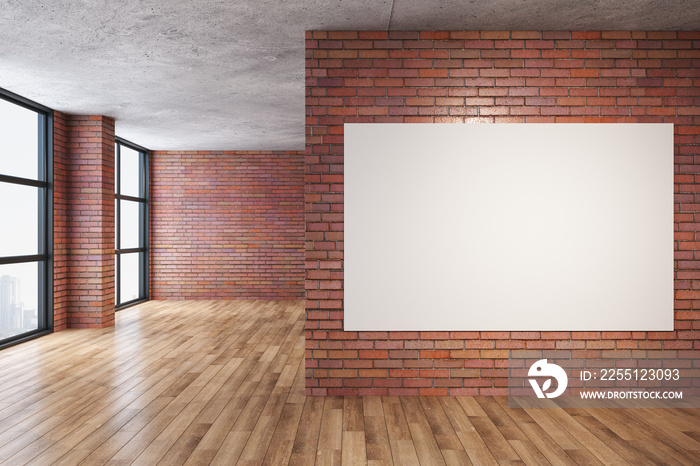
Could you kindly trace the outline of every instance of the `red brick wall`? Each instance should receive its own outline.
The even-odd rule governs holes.
[[[506,394],[508,350],[571,349],[573,358],[624,355],[635,349],[670,358],[697,356],[700,343],[700,238],[696,238],[700,205],[696,197],[700,155],[700,32],[348,32],[307,32],[306,99],[306,286],[307,330],[306,335],[307,393],[315,395],[387,394],[391,395]],[[675,332],[343,332],[343,122],[486,122],[671,122],[675,123],[676,217],[676,271]]]
[[[55,112],[54,117],[54,328],[59,331],[66,328],[101,327],[113,325],[114,317],[114,120],[103,116],[73,116]]]
[[[210,152],[206,151],[166,152],[155,151],[150,156],[150,247],[151,299],[304,299],[304,221],[303,214],[304,192],[304,161],[302,152],[263,151]]]

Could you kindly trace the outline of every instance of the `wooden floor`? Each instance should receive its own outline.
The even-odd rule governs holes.
[[[696,410],[674,409],[508,409],[506,399],[486,397],[345,397],[304,397],[304,311],[302,302],[229,301],[225,302],[172,302],[156,301],[118,312],[116,328],[100,330],[68,330],[0,351],[0,462],[11,465],[144,464],[224,464],[316,465],[335,464],[460,465],[479,464],[700,464],[700,416]]]

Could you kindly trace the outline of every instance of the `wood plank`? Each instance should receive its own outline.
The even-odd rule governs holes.
[[[586,411],[598,419],[619,436],[628,442],[657,464],[686,464],[695,462],[696,457],[681,448],[670,438],[652,430],[638,420],[627,414],[627,410],[590,409]]]
[[[629,464],[605,443],[585,428],[569,414],[568,410],[562,409],[550,409],[547,413],[559,424],[559,428],[572,434],[580,444],[600,461],[604,464],[609,465],[621,465]]]
[[[446,464],[451,465],[463,465],[467,466],[472,464],[467,454],[463,449],[460,441],[441,405],[440,400],[436,397],[420,397],[420,401],[427,420],[437,443],[441,451]]]
[[[401,402],[419,460],[421,464],[444,465],[445,462],[430,425],[426,417],[421,404],[417,397],[402,397]]]
[[[498,462],[474,426],[464,410],[458,398],[461,397],[443,397],[440,401],[446,414],[462,445],[470,460],[473,464],[486,465],[498,465]]]
[[[420,465],[416,450],[400,399],[396,397],[383,397],[383,410],[385,415],[387,431],[394,463],[404,465]]]
[[[497,427],[494,422],[500,420],[497,418],[491,418],[481,405],[478,400],[471,397],[460,397],[459,401],[463,409],[466,405],[465,413],[483,441],[487,445],[493,456],[500,463],[510,461],[516,461],[521,460],[519,456],[511,446],[508,441]],[[473,415],[466,414],[471,411]]]
[[[518,409],[508,408],[506,398],[497,398],[496,401],[501,405],[508,416],[516,423],[518,427],[528,438],[537,449],[547,460],[550,464],[574,466],[576,464],[570,456],[531,418],[525,409]]]
[[[341,456],[343,465],[367,465],[367,458],[365,442],[365,428],[363,412],[363,403],[361,398],[355,397],[345,397],[343,407],[343,423],[342,452]]]
[[[321,427],[325,399],[320,397],[308,397],[305,402],[293,446],[289,464],[296,466],[301,466],[314,464],[318,447],[320,429]]]
[[[577,409],[568,411],[579,424],[598,438],[619,455],[623,459],[631,464],[640,465],[652,465],[657,464],[642,452],[638,451],[630,442],[623,439],[607,426],[599,420],[587,413],[589,410]]]
[[[270,445],[263,460],[262,464],[271,466],[289,463],[303,410],[303,405],[287,403],[284,407],[280,416],[279,421],[273,434]]]
[[[494,397],[479,397],[477,401],[484,412],[493,423],[510,445],[519,457],[528,464],[549,464],[549,462],[540,450],[532,443],[530,439],[508,414],[511,409],[498,403]]]
[[[375,466],[387,466],[393,464],[391,450],[381,398],[373,396],[371,397],[363,397],[363,408],[366,450],[368,464],[372,464]]]
[[[343,414],[343,407],[344,403],[342,397],[332,397],[330,396],[325,398],[321,420],[321,424],[315,465],[337,465],[341,464],[342,456],[341,457]]]

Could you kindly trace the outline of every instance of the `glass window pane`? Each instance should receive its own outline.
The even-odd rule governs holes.
[[[116,299],[115,297],[117,307],[120,303],[120,297],[119,299],[120,293],[119,281],[120,273],[120,255],[115,255],[115,293]]]
[[[134,300],[140,297],[140,289],[139,285],[140,281],[140,268],[139,266],[143,253],[131,253],[127,254],[121,254],[120,257],[121,266],[119,271],[120,275],[120,303],[123,303]]]
[[[120,249],[126,249],[142,247],[140,236],[140,211],[143,203],[131,201],[121,200],[120,203]]]
[[[140,177],[141,173],[140,167],[141,165],[141,154],[123,145],[120,145],[120,194],[137,197],[142,197]]]
[[[146,210],[146,203],[118,199],[116,206],[118,207],[117,224],[118,251],[146,247],[145,240],[145,233],[147,226],[145,222]],[[119,157],[116,169],[118,180],[117,195],[130,196],[144,199],[146,195],[145,186],[146,175],[145,154],[118,143]],[[144,253],[117,254],[118,261],[116,273],[119,278],[119,282],[117,286],[117,306],[144,297],[145,289],[141,289],[141,277]]]
[[[0,265],[0,340],[30,331],[38,329],[38,276],[41,265],[37,262]]]
[[[27,255],[34,255],[39,253],[38,240],[39,236],[38,231],[38,209],[39,195],[43,188],[39,188],[0,182],[0,257]]]
[[[39,153],[38,136],[39,114],[7,101],[0,99],[0,174],[33,179],[38,179],[39,171]]]

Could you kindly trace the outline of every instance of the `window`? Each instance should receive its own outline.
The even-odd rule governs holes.
[[[16,343],[51,331],[53,327],[52,308],[52,265],[51,261],[52,235],[52,193],[51,187],[52,171],[52,111],[8,92],[0,90],[0,347]]]
[[[116,266],[116,307],[121,308],[148,299],[148,150],[118,138],[115,149],[116,174],[115,187],[116,191],[115,200],[116,228],[115,240]]]

